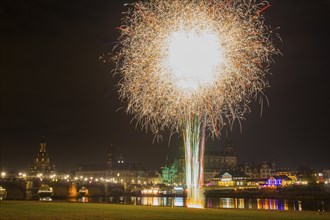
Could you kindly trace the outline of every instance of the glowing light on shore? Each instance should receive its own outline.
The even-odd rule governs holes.
[[[271,32],[264,22],[264,18],[261,14],[269,5],[265,0],[259,3],[255,0],[171,0],[150,0],[150,1],[128,4],[130,6],[123,19],[123,24],[118,28],[121,32],[119,39],[119,48],[113,58],[117,65],[115,71],[122,75],[122,80],[118,83],[120,98],[127,103],[127,112],[133,116],[147,130],[151,130],[157,138],[161,138],[161,132],[167,129],[173,132],[182,133],[185,146],[186,174],[186,183],[188,191],[188,207],[204,207],[203,187],[204,181],[204,152],[206,136],[219,137],[222,127],[227,124],[231,126],[234,121],[240,121],[245,113],[250,111],[248,105],[251,100],[258,97],[268,85],[266,78],[269,64],[272,62],[271,55],[279,53],[273,46]]]

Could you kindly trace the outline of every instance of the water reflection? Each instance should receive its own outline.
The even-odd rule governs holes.
[[[206,207],[209,208],[233,208],[244,209],[245,207],[245,203],[243,198],[208,198],[206,202]],[[251,204],[246,204],[249,205],[247,206],[252,208]]]
[[[158,206],[169,206],[173,207],[173,206],[177,207],[181,207],[185,206],[184,199],[183,197],[142,197],[140,203],[136,203],[136,205],[141,205]]]
[[[206,208],[216,208],[239,209],[249,209],[284,210],[295,210],[300,211],[305,210],[309,210],[318,211],[316,210],[326,211],[330,210],[330,204],[328,201],[314,200],[299,200],[277,199],[267,199],[261,198],[257,199],[245,198],[217,198],[206,198],[205,205]],[[134,205],[157,206],[184,207],[186,206],[186,198],[182,197],[130,197],[118,196],[116,197],[89,197],[73,198],[66,200],[71,202],[92,203],[104,203],[127,204]]]
[[[48,202],[52,201],[52,198],[50,197],[40,197],[39,201],[44,201]]]
[[[185,198],[181,197],[127,197],[120,196],[116,197],[89,197],[71,198],[66,201],[72,202],[89,203],[105,203],[124,204],[137,205],[156,206],[165,206],[178,207],[182,207],[186,206],[185,202]]]
[[[78,201],[84,203],[89,202],[89,197],[81,197],[81,199],[80,197]]]
[[[182,197],[175,197],[174,200],[174,206],[182,207],[185,206],[184,202],[184,198]]]
[[[307,210],[311,210],[315,211],[319,210],[323,211],[330,210],[330,206],[329,202],[312,200],[300,200],[278,199],[264,199],[232,198],[206,198],[206,208],[218,208],[241,209],[252,209],[275,210],[300,210],[298,211]],[[304,208],[303,206],[304,203]]]
[[[272,199],[257,199],[257,208],[260,209],[277,210],[289,210],[288,200]]]
[[[298,210],[301,211],[302,211],[302,208],[301,201],[298,201]]]

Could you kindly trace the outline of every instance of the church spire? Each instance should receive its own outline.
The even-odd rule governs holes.
[[[110,144],[110,146],[108,148],[107,164],[108,169],[112,169],[114,168],[115,160],[115,150],[112,144]]]
[[[46,138],[43,136],[40,143],[40,152],[46,152]]]
[[[45,137],[42,137],[40,144],[40,148],[29,170],[33,173],[31,174],[40,173],[46,173],[53,172],[54,170],[54,165],[50,161],[48,153],[46,151],[46,141]]]

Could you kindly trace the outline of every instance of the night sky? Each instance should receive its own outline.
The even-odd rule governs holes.
[[[119,34],[115,27],[120,26],[121,12],[127,9],[123,6],[126,1],[93,1],[89,0],[61,1],[23,1],[2,1],[0,8],[0,42],[1,46],[0,71],[0,145],[0,169],[16,171],[26,169],[37,153],[41,137],[45,136],[47,140],[47,149],[58,171],[74,171],[79,163],[92,164],[105,163],[107,146],[112,144],[127,162],[142,162],[146,168],[158,169],[166,162],[166,154],[173,159],[178,149],[178,137],[174,136],[169,144],[166,132],[162,142],[153,144],[153,135],[144,131],[129,121],[133,118],[118,108],[125,107],[125,103],[119,102],[116,85],[118,78],[112,75],[113,64],[100,62],[99,58],[102,54],[110,52]],[[284,42],[275,39],[275,44],[284,55],[275,57],[275,63],[271,65],[272,75],[268,77],[271,87],[266,92],[271,105],[263,109],[263,114],[260,118],[260,105],[256,102],[251,103],[252,113],[246,115],[241,134],[237,124],[234,128],[232,137],[240,163],[250,162],[274,161],[278,167],[287,167],[296,168],[300,165],[307,165],[319,169],[330,167],[329,91],[330,37],[327,33],[330,29],[330,1],[269,0],[272,6],[263,12],[267,23],[273,27],[280,27],[279,32]],[[206,150],[223,149],[223,137],[222,140],[207,140]]]

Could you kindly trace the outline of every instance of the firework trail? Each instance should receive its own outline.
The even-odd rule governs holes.
[[[248,104],[253,99],[258,97],[268,85],[266,78],[269,65],[272,61],[271,56],[280,52],[272,44],[272,34],[270,28],[265,25],[262,12],[270,6],[267,1],[245,0],[152,0],[130,4],[120,27],[119,48],[113,58],[116,64],[115,72],[119,73],[122,78],[119,84],[119,92],[121,100],[127,102],[127,112],[132,115],[143,128],[151,130],[158,138],[165,129],[183,134],[185,146],[186,174],[186,183],[188,190],[188,207],[203,207],[203,167],[205,139],[206,135],[218,137],[224,124],[232,125],[234,121],[243,119],[244,113],[249,112]]]

